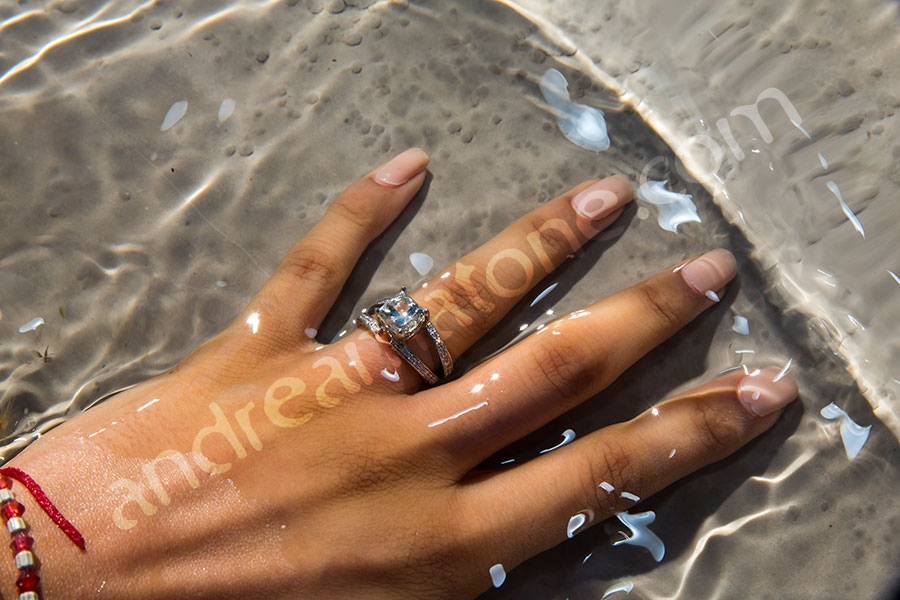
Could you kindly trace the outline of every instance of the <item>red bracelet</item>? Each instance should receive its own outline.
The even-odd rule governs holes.
[[[78,547],[85,550],[85,539],[72,524],[59,512],[40,487],[31,477],[15,467],[0,468],[0,512],[12,537],[10,546],[13,550],[15,563],[19,573],[16,583],[19,593],[18,600],[40,600],[40,578],[38,574],[39,563],[32,550],[33,538],[27,533],[28,527],[22,516],[26,508],[17,501],[11,489],[12,484],[9,478],[15,479],[25,486],[41,507]]]

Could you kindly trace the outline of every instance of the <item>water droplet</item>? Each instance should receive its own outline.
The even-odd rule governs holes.
[[[545,289],[531,302],[530,306],[534,306],[544,298],[550,293],[557,287],[558,283],[553,283]]]
[[[503,564],[498,563],[490,567],[489,571],[494,588],[499,588],[504,582],[506,578],[506,574],[502,565]]]
[[[186,113],[188,105],[187,101],[178,101],[172,104],[165,117],[160,128],[161,131],[166,131],[175,125]]]
[[[618,592],[624,591],[626,594],[630,594],[634,587],[634,583],[628,581],[615,584],[611,586],[606,590],[601,598],[603,600],[609,596]]]
[[[539,452],[541,454],[546,453],[557,449],[569,443],[574,440],[576,436],[575,432],[571,429],[567,429],[562,433],[563,439],[560,443],[550,448],[545,449]]]
[[[255,334],[258,332],[260,319],[259,318],[259,312],[255,312],[250,314],[246,320],[246,322],[250,327],[253,334]]]
[[[584,525],[587,520],[587,516],[583,513],[578,513],[571,517],[567,525],[567,537],[571,539],[580,528]]]

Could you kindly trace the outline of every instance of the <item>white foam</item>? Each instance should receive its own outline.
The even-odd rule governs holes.
[[[229,98],[225,98],[221,103],[218,112],[218,122],[224,122],[233,114],[236,104],[234,100]]]
[[[821,152],[818,152],[818,157],[821,165],[823,169],[827,169],[829,165],[826,159]]]
[[[18,328],[18,333],[23,333],[36,330],[37,328],[45,323],[42,317],[36,317],[31,320]]]
[[[678,233],[678,225],[689,222],[702,222],[691,195],[678,193],[665,189],[666,181],[649,181],[639,187],[637,194],[640,199],[656,206],[658,210],[658,223],[661,228],[674,233]]]
[[[432,257],[427,254],[419,252],[414,252],[409,255],[409,260],[412,265],[419,274],[424,276],[432,269],[434,262]]]
[[[541,93],[552,110],[561,131],[568,140],[585,149],[596,151],[602,151],[608,149],[610,145],[605,118],[602,110],[586,105],[571,102],[568,90],[568,83],[564,75],[556,69],[549,69],[543,76],[540,83]]]
[[[623,492],[619,495],[623,498],[634,501],[634,502],[638,502],[640,501],[640,497],[629,492]]]
[[[160,131],[166,131],[175,125],[186,113],[188,105],[187,101],[178,101],[172,104],[165,117],[160,128]]]
[[[833,403],[832,403],[821,409],[820,413],[823,417],[830,420],[837,419],[841,419],[840,426],[841,437],[845,448],[845,452],[849,460],[854,460],[856,458],[869,437],[871,426],[864,427],[859,425],[843,410]]]
[[[399,374],[396,370],[394,371],[389,371],[385,368],[381,370],[381,375],[386,379],[393,382],[399,381]]]
[[[611,493],[616,489],[612,485],[605,481],[600,483],[598,487],[600,487],[609,493]]]
[[[655,518],[655,513],[651,511],[641,513],[631,514],[624,512],[616,515],[619,520],[630,530],[631,535],[622,540],[617,541],[612,544],[615,546],[625,544],[638,546],[646,548],[651,554],[656,562],[660,562],[663,558],[665,554],[665,547],[663,542],[656,534],[649,530],[648,526],[654,522]]]
[[[732,330],[737,333],[743,335],[750,335],[748,318],[738,315],[734,316],[734,322],[732,326]]]

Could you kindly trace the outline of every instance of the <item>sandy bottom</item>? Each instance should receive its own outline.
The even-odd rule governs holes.
[[[630,581],[636,598],[874,598],[887,595],[900,560],[900,503],[900,448],[894,435],[877,418],[836,352],[824,345],[804,313],[788,309],[775,274],[702,186],[690,179],[667,144],[641,117],[533,23],[500,2],[310,2],[253,3],[162,3],[136,8],[125,2],[63,2],[29,15],[27,6],[0,8],[0,206],[4,215],[0,243],[0,370],[4,458],[8,458],[45,430],[103,395],[162,371],[226,325],[266,281],[289,246],[310,227],[344,186],[401,150],[418,144],[432,155],[429,183],[402,218],[369,252],[318,335],[326,341],[345,328],[355,310],[422,278],[409,262],[410,253],[428,253],[438,268],[490,238],[517,216],[584,179],[614,173],[667,181],[669,190],[691,194],[701,221],[685,223],[674,233],[660,228],[656,207],[638,200],[615,226],[544,281],[494,332],[460,361],[470,366],[528,334],[548,318],[544,311],[569,312],[716,245],[736,253],[741,273],[720,303],[628,371],[612,387],[495,458],[525,459],[558,442],[567,428],[579,435],[636,414],[672,393],[735,367],[789,362],[802,396],[772,430],[729,459],[687,478],[639,505],[658,515],[652,528],[666,544],[666,558],[657,564],[643,548],[613,545],[623,528],[615,518],[590,529],[520,567],[484,598],[598,598],[614,583]],[[573,101],[604,109],[612,147],[601,152],[582,149],[564,138],[537,85],[551,67],[565,75]],[[844,453],[837,422],[824,420],[818,411],[832,401],[872,431],[863,451],[852,463]],[[732,331],[736,314],[748,318],[749,336]],[[533,308],[530,301],[553,282],[559,285]],[[23,334],[17,330],[39,316],[44,324]],[[32,354],[49,347],[49,363]],[[848,226],[837,219],[823,230]]]

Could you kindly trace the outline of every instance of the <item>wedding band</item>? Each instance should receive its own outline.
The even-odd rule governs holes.
[[[449,376],[453,367],[453,362],[448,350],[439,333],[429,319],[429,311],[418,304],[407,293],[404,285],[395,296],[381,300],[367,309],[363,309],[356,321],[358,326],[366,328],[375,335],[382,334],[387,338],[392,348],[405,360],[432,386],[440,380],[407,346],[407,342],[424,329],[432,340],[440,358],[443,370],[443,378]]]

